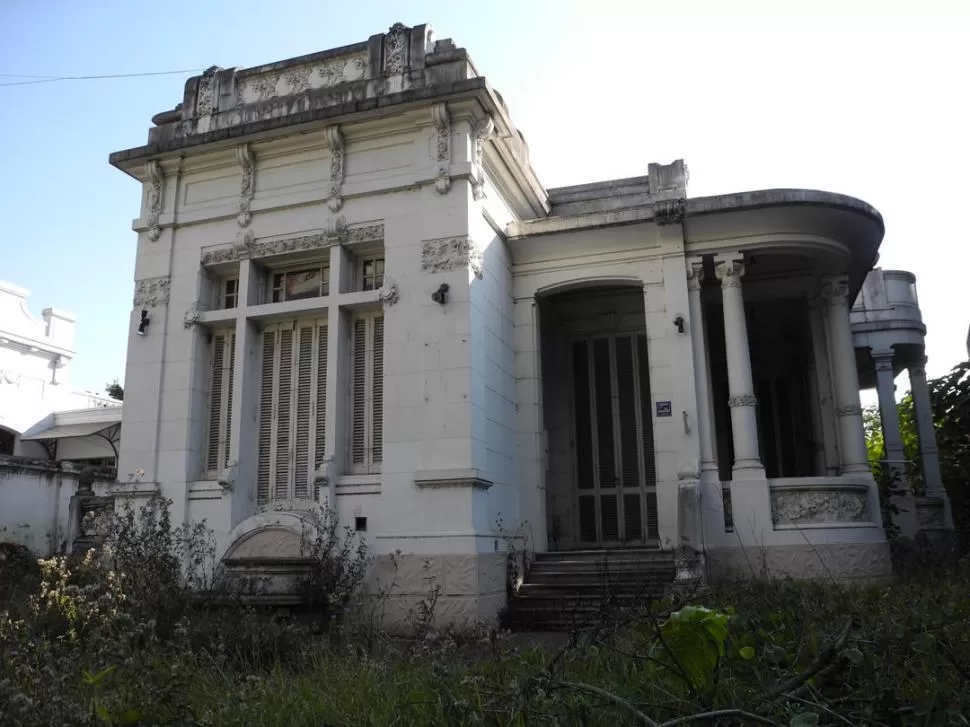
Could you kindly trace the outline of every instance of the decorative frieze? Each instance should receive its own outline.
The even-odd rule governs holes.
[[[363,242],[382,241],[384,237],[384,223],[369,223],[347,226],[340,217],[329,222],[327,229],[323,232],[263,241],[257,241],[252,230],[240,231],[234,246],[204,251],[202,257],[202,265],[207,266],[238,261],[247,258],[255,259],[290,253],[307,251],[326,248],[335,244],[351,244]]]
[[[728,403],[730,408],[746,406],[750,406],[752,407],[757,405],[757,397],[752,394],[744,394],[730,397]]]
[[[432,119],[435,130],[435,158],[437,166],[435,182],[435,189],[440,194],[446,194],[451,186],[450,164],[451,156],[451,123],[446,103],[433,104],[431,109]]]
[[[868,492],[865,486],[853,488],[838,488],[832,487],[811,489],[801,488],[772,488],[770,494],[773,525],[794,525],[810,523],[840,523],[867,522],[870,518],[868,507]]]
[[[342,83],[363,79],[366,75],[368,65],[367,54],[363,52],[325,59],[319,62],[251,76],[237,75],[235,80],[236,104],[240,106],[266,102],[281,97],[290,96],[324,88],[331,88]]]
[[[384,58],[383,71],[385,75],[400,74],[404,72],[408,66],[409,38],[409,29],[399,22],[390,27],[388,32],[384,37],[383,44]]]
[[[250,209],[254,194],[255,170],[255,161],[253,152],[249,144],[244,144],[236,148],[236,156],[241,168],[241,179],[239,203],[239,213],[237,217],[238,224],[242,227],[246,227],[250,224],[252,217]]]
[[[437,273],[460,269],[466,269],[471,270],[477,279],[482,280],[484,272],[484,265],[483,254],[470,237],[464,236],[441,238],[424,241],[422,247],[422,272],[429,273]]]
[[[494,131],[494,123],[491,117],[487,117],[474,129],[473,180],[472,178],[473,196],[476,201],[483,199],[485,195],[484,189],[485,175],[483,162],[484,150],[484,145]]]
[[[149,182],[147,206],[148,217],[149,237],[150,241],[157,241],[161,233],[159,222],[163,201],[164,173],[160,163],[156,160],[147,162],[146,169]]]
[[[135,290],[133,304],[136,307],[151,307],[167,304],[169,300],[170,286],[170,279],[167,275],[162,277],[147,278],[135,281]]]
[[[341,189],[345,172],[344,168],[345,152],[344,141],[339,127],[335,125],[326,128],[326,134],[331,154],[330,181],[328,192],[327,205],[332,212],[338,212],[343,205],[343,199],[341,195]]]

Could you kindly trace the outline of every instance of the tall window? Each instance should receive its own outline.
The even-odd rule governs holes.
[[[235,334],[231,329],[212,333],[210,347],[209,399],[205,456],[204,460],[207,479],[216,479],[229,462],[229,449],[232,407],[232,396],[234,365]]]
[[[384,321],[382,311],[358,315],[353,319],[352,344],[350,462],[352,472],[356,474],[379,473],[382,459],[383,429],[383,353]]]
[[[314,475],[324,457],[325,437],[327,357],[328,326],[325,319],[307,319],[270,325],[262,333],[262,353],[257,483],[257,504],[292,498],[310,498],[314,496]]]

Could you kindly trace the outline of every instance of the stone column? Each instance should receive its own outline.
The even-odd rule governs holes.
[[[916,504],[906,477],[905,452],[900,432],[898,412],[895,397],[893,366],[894,351],[889,350],[872,350],[871,355],[875,364],[881,423],[884,438],[885,454],[893,480],[891,484],[891,500],[897,511],[893,515],[893,521],[903,537],[914,537],[917,531]]]
[[[723,493],[715,454],[713,433],[714,424],[707,341],[701,293],[701,284],[703,276],[703,257],[696,257],[687,260],[687,282],[689,302],[689,324],[693,354],[694,372],[697,406],[697,428],[700,450],[700,494],[701,526],[703,530],[703,542],[708,545],[718,541],[725,534]]]
[[[735,253],[715,255],[715,274],[721,282],[728,372],[729,396],[735,458],[732,469],[732,481],[743,480],[763,480],[765,475],[759,452],[756,404],[757,400],[754,391],[741,281],[744,271],[744,255]]]
[[[920,446],[922,465],[927,497],[942,500],[943,510],[943,528],[953,529],[953,523],[951,505],[942,480],[938,450],[935,438],[933,415],[925,370],[925,357],[921,363],[908,367]]]
[[[833,403],[831,368],[824,319],[824,299],[814,297],[809,300],[809,318],[812,340],[816,396],[815,401],[823,451],[823,467],[819,470],[819,475],[833,476],[837,475],[839,458]]]
[[[870,473],[864,430],[854,347],[850,327],[848,297],[848,278],[843,276],[832,276],[823,280],[822,293],[828,303],[826,320],[829,340],[829,353],[832,365],[838,423],[842,474]]]

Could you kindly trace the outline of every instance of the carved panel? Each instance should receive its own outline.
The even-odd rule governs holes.
[[[435,130],[435,158],[437,166],[435,185],[436,190],[441,194],[447,193],[451,185],[450,167],[451,147],[451,125],[446,103],[432,104],[432,119]]]
[[[474,137],[473,179],[472,183],[473,189],[473,195],[475,200],[480,200],[484,198],[484,186],[485,178],[483,162],[484,145],[494,131],[494,123],[490,117],[488,117],[476,127]]]
[[[770,493],[773,524],[778,525],[833,522],[865,522],[869,520],[867,487],[849,488],[828,488],[805,489],[799,488],[772,488]]]
[[[241,167],[242,173],[241,178],[239,204],[239,213],[237,217],[238,224],[242,227],[248,226],[252,218],[250,208],[254,193],[255,171],[255,160],[250,144],[244,144],[236,149],[237,160]]]
[[[222,69],[217,66],[213,66],[206,70],[200,78],[197,91],[196,112],[196,116],[206,116],[211,115],[214,109],[214,95],[215,73]]]
[[[346,82],[356,81],[365,78],[367,67],[367,53],[363,52],[323,60],[319,62],[251,76],[236,76],[236,105],[246,105],[260,103],[280,97],[293,95],[324,88],[330,88]]]
[[[338,126],[331,126],[326,128],[326,132],[331,156],[330,181],[327,203],[332,212],[336,212],[343,206],[343,200],[341,194],[341,188],[345,172],[345,166],[344,162],[345,154],[344,141]]]
[[[164,173],[158,160],[154,160],[147,163],[146,168],[149,181],[148,196],[148,215],[149,237],[151,241],[157,241],[161,233],[159,222],[163,201]]]
[[[256,259],[294,252],[306,251],[325,248],[335,244],[349,244],[373,241],[382,241],[384,237],[384,223],[368,223],[351,226],[344,225],[338,217],[324,232],[257,242],[251,229],[241,233],[235,246],[204,250],[202,256],[202,265],[207,266],[240,260],[246,257]]]
[[[150,307],[167,304],[169,300],[170,286],[170,279],[167,275],[162,277],[148,278],[136,281],[133,303],[134,307]]]
[[[482,279],[484,273],[483,253],[468,236],[441,238],[424,241],[422,247],[422,272],[431,273],[445,272],[457,269],[471,269],[478,279]]]
[[[383,70],[386,75],[403,73],[408,66],[409,38],[409,29],[400,22],[392,26],[384,37],[384,63]]]

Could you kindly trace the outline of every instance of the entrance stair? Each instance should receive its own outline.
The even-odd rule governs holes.
[[[608,550],[583,550],[536,553],[525,579],[511,599],[503,617],[503,626],[514,631],[565,631],[594,625],[625,610],[635,609],[672,592],[676,572],[673,551],[647,548]]]

